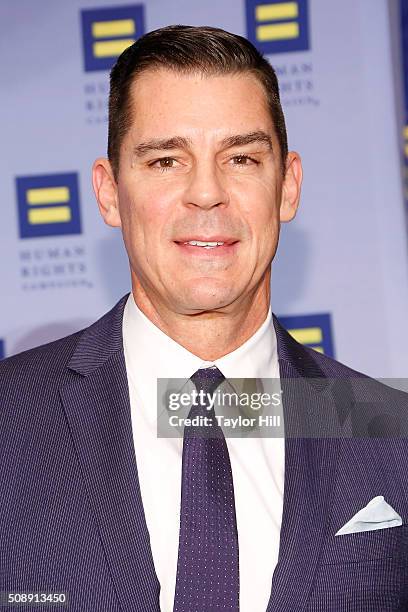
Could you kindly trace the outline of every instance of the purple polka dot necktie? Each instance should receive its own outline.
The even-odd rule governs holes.
[[[197,405],[192,405],[188,418],[206,416],[211,426],[202,425],[202,420],[197,424],[184,427],[180,524],[179,545],[175,597],[173,612],[188,612],[239,611],[239,555],[232,471],[226,441],[221,428],[216,421],[214,408],[207,409],[208,403],[206,399],[200,403],[201,396],[197,395]],[[211,367],[199,370],[190,378],[196,387],[198,394],[202,391],[212,394],[225,378],[218,368]]]

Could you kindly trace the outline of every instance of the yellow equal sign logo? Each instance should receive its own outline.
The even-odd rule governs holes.
[[[404,150],[404,154],[407,161],[408,159],[408,125],[405,125],[403,129]]]
[[[20,238],[35,238],[39,237],[81,233],[81,225],[78,180],[78,173],[57,173],[59,174],[40,175],[16,177],[17,199],[20,234]]]
[[[408,124],[403,129],[403,142],[404,156],[405,162],[403,165],[403,179],[404,197],[407,202],[408,200]]]
[[[279,317],[279,320],[293,338],[298,342],[328,356],[334,357],[334,348],[331,319],[330,313],[320,313],[318,314],[313,314]]]
[[[69,205],[64,205],[56,206],[56,204],[65,204],[70,202],[70,193],[69,188],[65,186],[60,187],[32,188],[27,190],[27,203],[29,207],[27,212],[29,224],[33,225],[37,224],[54,223],[65,223],[71,221],[71,210]]]
[[[323,339],[323,335],[321,327],[310,327],[308,328],[294,328],[288,330],[294,339],[298,342],[305,345],[312,345],[315,350],[322,353],[324,352],[322,345]]]
[[[266,24],[256,25],[256,38],[261,42],[295,39],[299,37],[299,8],[297,2],[280,2],[282,3],[264,4],[256,6],[255,11],[255,17],[258,24],[262,22],[269,22]]]
[[[268,54],[285,53],[295,51],[305,51],[309,49],[309,0],[284,1],[276,0],[271,0],[263,2],[258,0],[245,0],[246,10],[247,38],[261,53]]]
[[[144,4],[132,4],[124,6],[105,7],[93,9],[86,9],[81,11],[84,57],[85,71],[110,70],[118,57],[139,38],[145,33],[144,18]]]
[[[96,58],[103,58],[107,57],[118,56],[128,47],[135,42],[136,30],[134,19],[120,19],[108,21],[100,21],[92,23],[92,34],[94,39],[103,39],[115,37],[121,38],[110,40],[100,40],[93,43],[93,53]]]

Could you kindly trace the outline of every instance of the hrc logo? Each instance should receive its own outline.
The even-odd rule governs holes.
[[[280,322],[297,341],[302,344],[310,347],[317,351],[334,358],[334,352],[333,339],[331,325],[331,318],[330,314],[317,314],[315,315],[292,316],[278,317]]]
[[[4,341],[0,339],[0,359],[3,359],[5,355],[4,348]]]
[[[298,0],[289,2],[275,1],[262,3],[258,0],[246,0],[247,39],[257,47],[260,52],[267,54],[281,53],[295,51],[304,51],[309,49],[308,0]]]
[[[406,159],[408,159],[408,125],[405,125],[403,129],[403,134],[404,150],[404,154]]]
[[[403,180],[404,190],[404,196],[406,201],[408,202],[408,125],[405,125],[403,129],[403,148],[405,163],[403,169],[403,174],[404,182]]]
[[[81,233],[79,202],[78,177],[76,173],[67,173],[65,174],[58,174],[22,177],[16,178],[20,238],[28,238]]]
[[[120,7],[102,8],[81,11],[84,60],[85,71],[110,70],[118,57],[125,49],[134,43],[136,39],[144,34],[144,5],[129,5]]]

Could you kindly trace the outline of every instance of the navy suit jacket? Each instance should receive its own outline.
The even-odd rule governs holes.
[[[77,612],[158,612],[160,587],[155,571],[138,479],[133,441],[127,376],[123,351],[122,322],[126,294],[113,309],[88,328],[61,339],[0,361],[0,591],[68,593],[68,609]],[[267,612],[382,612],[408,609],[408,446],[400,416],[407,404],[406,395],[366,378],[335,361],[297,343],[274,318],[283,393],[285,428],[285,474],[283,510],[278,563],[274,572]],[[376,495],[381,495],[402,516],[403,526],[341,536],[333,534]],[[383,406],[378,418],[372,420],[369,404]],[[358,402],[351,381],[358,381]],[[50,610],[39,605],[22,610]],[[388,429],[394,436],[380,437]],[[288,384],[296,378],[300,385]]]

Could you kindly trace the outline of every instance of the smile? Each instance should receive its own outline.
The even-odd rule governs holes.
[[[187,256],[202,256],[206,257],[211,256],[230,256],[236,253],[238,245],[238,241],[230,243],[224,242],[224,243],[197,241],[192,241],[188,242],[174,242],[179,248],[181,253]]]

